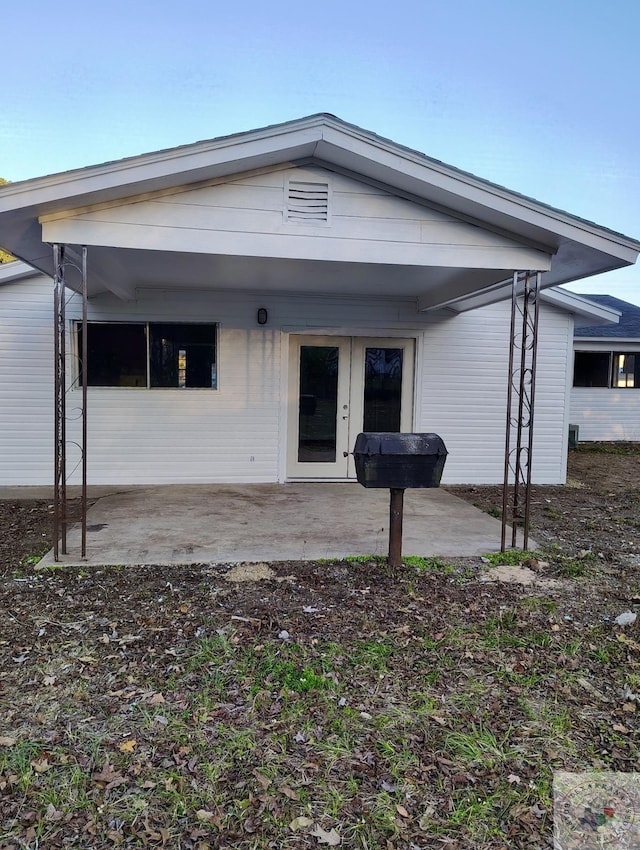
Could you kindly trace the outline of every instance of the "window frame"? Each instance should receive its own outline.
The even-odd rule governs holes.
[[[574,349],[574,361],[572,389],[605,390],[627,390],[640,389],[640,350],[610,349]],[[607,383],[592,385],[581,383],[576,385],[576,360],[579,355],[593,355],[608,359],[607,376]],[[624,384],[618,382],[620,358],[634,357],[634,365],[633,372],[625,371],[626,376],[632,376],[633,383],[629,384],[629,377],[626,377]]]
[[[611,387],[614,389],[640,389],[640,351],[612,351],[611,378]],[[634,357],[634,367],[632,373],[625,369],[625,384],[618,383],[620,370],[620,358],[625,358],[625,360],[630,357]],[[632,384],[628,383],[629,379],[628,375],[632,375]]]
[[[88,389],[94,390],[157,391],[194,391],[217,392],[219,388],[219,322],[177,321],[170,322],[159,320],[123,320],[117,319],[111,320],[91,319],[87,321],[87,326],[94,325],[115,325],[142,326],[144,330],[145,342],[145,376],[146,382],[144,386],[133,386],[110,384],[92,384],[88,382]],[[152,369],[151,356],[151,330],[154,325],[176,325],[206,327],[211,328],[213,332],[213,360],[212,364],[215,368],[215,386],[153,386],[151,380]],[[81,346],[82,320],[76,318],[73,322],[73,344],[75,353],[76,377],[73,388],[79,388],[81,384]]]

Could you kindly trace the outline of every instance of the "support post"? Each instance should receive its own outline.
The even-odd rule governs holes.
[[[393,567],[400,567],[402,564],[402,541],[403,519],[403,505],[404,489],[390,488],[390,512],[389,535],[389,545],[388,566]]]
[[[66,374],[65,327],[65,304],[66,298],[64,272],[64,246],[53,244],[54,279],[54,535],[54,560],[59,561],[60,551],[66,555],[67,510],[66,497]]]
[[[82,394],[82,426],[81,443],[82,465],[81,502],[81,557],[86,559],[87,527],[87,405],[88,365],[87,361],[88,343],[87,312],[88,314],[87,297],[87,247],[83,245],[82,252],[81,268],[82,280],[82,342],[80,371]]]
[[[511,523],[511,547],[517,547],[518,528],[522,528],[522,548],[527,549],[529,538],[530,499],[538,332],[541,272],[514,272],[512,289],[508,384],[507,398],[501,548],[502,552],[506,549],[507,523]],[[515,448],[510,447],[515,437]]]
[[[69,268],[81,275],[80,285],[75,289],[82,294],[82,343],[78,373],[82,396],[81,409],[81,432],[80,443],[72,441],[81,452],[81,546],[82,558],[86,557],[87,501],[87,247],[83,246],[81,258],[65,246],[54,243],[53,249],[54,283],[54,499],[53,538],[54,561],[59,561],[60,554],[67,555],[68,508],[67,495],[67,445],[66,302],[67,294],[66,275]],[[68,256],[75,257],[72,262]]]

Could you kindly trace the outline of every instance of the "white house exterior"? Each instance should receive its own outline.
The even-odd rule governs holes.
[[[608,295],[584,296],[601,307],[616,311],[620,317],[617,323],[576,328],[574,342],[574,358],[573,385],[571,393],[571,423],[579,426],[580,441],[640,441],[640,307]]]
[[[639,243],[488,183],[323,114],[271,128],[7,186],[0,189],[0,243],[23,261],[0,268],[0,484],[38,484],[52,481],[53,243],[65,245],[73,258],[84,245],[88,251],[88,483],[255,482],[352,479],[354,437],[362,430],[432,431],[441,435],[449,451],[444,483],[500,483],[503,478],[510,305],[505,301],[515,270],[543,272],[538,342],[533,481],[556,484],[565,480],[569,382],[574,313],[608,321],[612,312],[583,304],[549,287],[635,262]],[[73,448],[80,443],[78,365],[82,297],[72,292],[66,311],[67,371],[67,459],[71,483],[80,479]]]

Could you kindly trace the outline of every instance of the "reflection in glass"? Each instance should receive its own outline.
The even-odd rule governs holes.
[[[401,420],[401,399],[403,356],[403,348],[366,348],[365,355],[364,416],[363,431],[367,432],[374,431],[400,432]]]
[[[300,346],[299,427],[298,462],[334,463],[336,459],[337,406],[339,349],[335,346]]]

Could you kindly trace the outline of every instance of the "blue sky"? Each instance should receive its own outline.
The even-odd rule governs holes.
[[[7,5],[3,11],[0,68],[3,89],[0,122],[0,175],[15,181],[280,122],[317,112],[328,112],[446,162],[627,235],[640,238],[640,52],[636,43],[640,25],[640,4],[624,0],[536,0],[535,4],[514,0],[431,0],[292,2],[251,2],[112,0],[108,5],[76,0],[35,0]],[[580,292],[607,292],[640,305],[640,267],[635,267],[574,285]]]

